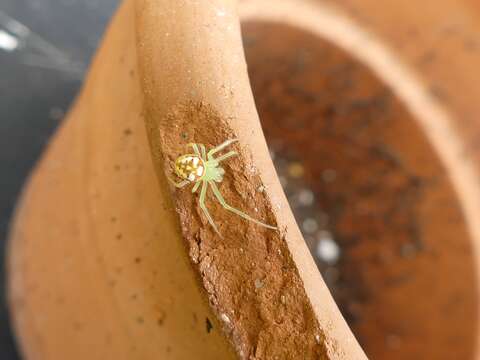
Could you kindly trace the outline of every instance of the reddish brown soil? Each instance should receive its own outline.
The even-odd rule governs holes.
[[[180,216],[181,225],[191,259],[200,274],[202,284],[208,293],[210,304],[217,314],[219,322],[213,323],[207,318],[207,329],[220,323],[233,342],[242,359],[327,359],[327,350],[323,340],[324,336],[305,292],[296,267],[291,257],[283,236],[284,229],[277,231],[261,227],[227,211],[217,203],[210,189],[207,198],[207,206],[223,237],[218,236],[205,218],[199,205],[199,192],[192,194],[190,185],[180,190],[172,187],[176,209]],[[203,143],[209,149],[236,136],[210,106],[202,104],[187,104],[176,109],[159,122],[160,146],[167,176],[174,179],[173,165],[176,157],[192,151],[185,146],[191,142]],[[238,151],[240,156],[224,161],[225,177],[219,187],[225,199],[232,205],[269,224],[275,224],[270,201],[261,189],[262,183],[252,163],[250,154],[237,143],[229,148]]]
[[[341,259],[335,266],[336,278],[330,284],[331,290],[344,315],[371,359],[472,359],[475,344],[477,291],[470,241],[456,196],[440,162],[406,108],[385,85],[366,68],[334,46],[309,34],[282,25],[244,23],[244,34],[248,65],[255,97],[268,142],[275,151],[302,163],[305,169],[305,178],[315,193],[318,204],[329,216],[328,227],[341,247]],[[336,174],[334,178],[324,177],[325,171]]]

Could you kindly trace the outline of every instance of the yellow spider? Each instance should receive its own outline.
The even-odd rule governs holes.
[[[220,234],[205,204],[205,201],[208,188],[210,186],[215,196],[221,205],[226,209],[242,217],[243,218],[270,229],[278,229],[275,227],[261,222],[251,217],[245,213],[227,204],[220,192],[215,182],[219,183],[222,181],[225,170],[219,166],[220,162],[238,154],[234,151],[230,151],[216,158],[213,157],[214,154],[224,149],[238,139],[232,139],[226,141],[218,146],[213,148],[207,152],[204,144],[189,143],[186,147],[190,147],[194,150],[194,154],[185,154],[178,157],[175,162],[175,174],[183,180],[177,183],[172,180],[170,180],[177,188],[181,188],[194,182],[192,193],[195,193],[201,185],[200,198],[199,200],[200,206],[209,222],[217,233]]]

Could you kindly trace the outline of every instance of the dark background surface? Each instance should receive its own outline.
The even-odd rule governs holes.
[[[1,253],[0,314],[0,360],[19,359],[10,328],[6,304],[5,249],[8,229],[15,203],[30,172],[78,91],[81,85],[85,71],[107,23],[119,0],[1,0],[0,5],[0,201],[0,249]]]

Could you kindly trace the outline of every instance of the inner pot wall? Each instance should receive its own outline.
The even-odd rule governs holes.
[[[323,233],[331,234],[341,250],[339,261],[329,263],[316,256],[317,264],[349,324],[371,359],[472,359],[475,355],[477,289],[471,242],[459,201],[441,161],[405,104],[368,68],[344,51],[312,34],[281,24],[261,22],[244,22],[243,29],[245,49],[255,98],[266,136],[287,194],[300,226],[305,218],[317,219],[318,231],[302,229],[314,256]],[[315,205],[308,209],[295,205],[295,194],[302,189],[314,191]]]

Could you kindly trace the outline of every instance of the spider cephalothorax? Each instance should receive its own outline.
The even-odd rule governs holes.
[[[228,140],[207,152],[205,146],[202,144],[191,143],[186,145],[194,150],[194,154],[187,154],[179,156],[175,162],[175,172],[182,180],[178,183],[171,181],[176,187],[181,188],[189,184],[194,183],[191,193],[195,193],[201,185],[200,198],[199,200],[200,206],[209,222],[218,234],[218,230],[205,205],[206,194],[209,186],[210,186],[215,196],[221,205],[226,209],[246,219],[254,222],[262,226],[272,229],[276,229],[276,227],[263,223],[255,219],[226,203],[215,182],[221,183],[225,170],[219,166],[220,162],[238,154],[234,151],[230,151],[216,158],[213,157],[214,154],[224,149],[237,140],[232,140]]]

